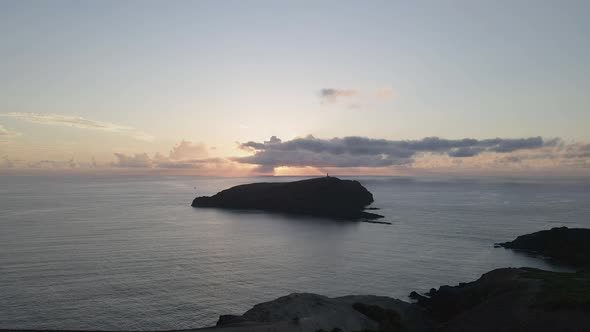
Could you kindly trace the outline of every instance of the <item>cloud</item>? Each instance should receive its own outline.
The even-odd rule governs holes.
[[[541,137],[510,139],[499,138],[479,140],[469,138],[454,140],[435,137],[429,137],[418,140],[388,140],[354,136],[329,139],[318,139],[312,136],[308,136],[304,138],[298,138],[288,141],[282,141],[275,137],[262,143],[250,141],[239,145],[243,149],[254,151],[254,155],[249,156],[232,158],[235,162],[257,165],[261,171],[265,172],[281,166],[302,167],[306,166],[319,167],[383,167],[397,165],[407,165],[412,163],[415,157],[421,154],[436,154],[445,155],[452,158],[462,158],[473,157],[485,152],[504,153],[528,149],[537,149],[558,144],[559,140],[545,140]]]
[[[375,95],[376,99],[386,101],[384,100],[389,100],[393,98],[394,94],[394,92],[392,88],[386,87],[387,88],[382,88],[377,90],[375,93]]]
[[[87,119],[81,117],[59,114],[24,113],[16,112],[10,112],[6,113],[0,113],[0,116],[10,117],[21,120],[37,124],[63,126],[85,129],[109,132],[131,137],[138,140],[147,141],[153,141],[153,137],[141,131],[129,126],[106,122]]]
[[[319,91],[319,95],[322,102],[328,102],[332,103],[344,98],[350,97],[354,97],[359,95],[359,91],[354,89],[344,89],[328,88],[324,88]]]
[[[138,153],[129,155],[121,153],[115,153],[116,161],[109,165],[115,168],[121,168],[155,172],[166,171],[176,172],[197,171],[204,174],[215,175],[223,174],[223,172],[230,172],[235,171],[236,167],[232,161],[224,158],[212,158],[192,159],[174,160],[157,153],[152,157],[145,153]]]
[[[170,150],[168,156],[156,152],[152,158],[146,153],[137,153],[133,154],[115,153],[115,161],[110,165],[117,168],[169,168],[180,169],[199,168],[206,164],[222,163],[225,159],[217,158],[205,158],[208,154],[208,147],[203,143],[194,143],[186,140],[182,140]]]
[[[0,168],[14,168],[16,164],[13,160],[9,159],[8,156],[3,156],[2,158],[2,162],[0,162]]]
[[[448,153],[449,156],[459,158],[476,156],[477,155],[483,151],[483,149],[478,147],[474,148],[475,147],[461,147],[459,148],[455,148],[450,150]]]
[[[160,168],[169,169],[173,168],[194,169],[198,169],[207,166],[222,164],[228,162],[228,160],[223,158],[206,158],[202,159],[185,160],[177,161],[160,161],[154,164],[154,168]]]
[[[573,144],[569,146],[565,149],[566,151],[564,155],[567,158],[571,159],[586,158],[590,158],[590,144],[584,144],[576,143],[578,144]]]
[[[169,154],[169,158],[173,160],[193,159],[205,157],[208,155],[207,148],[206,144],[200,143],[193,143],[189,141],[182,140],[179,144],[173,147]]]
[[[361,109],[363,104],[363,103],[357,101],[364,98],[356,98],[359,97],[363,97],[360,95],[365,95],[364,102],[370,102],[370,100],[382,101],[388,101],[394,97],[394,90],[389,87],[386,87],[371,91],[366,91],[366,93],[361,93],[361,91],[356,89],[323,88],[319,92],[320,99],[322,103],[335,103],[341,101],[353,101],[348,106],[349,109]]]
[[[261,142],[252,141],[240,144],[241,148],[251,152],[249,156],[217,158],[205,156],[208,148],[204,143],[194,143],[182,140],[166,153],[114,153],[114,161],[98,163],[92,158],[87,162],[77,162],[73,160],[51,160],[27,161],[12,159],[7,156],[0,158],[0,171],[12,173],[21,171],[42,172],[99,172],[129,174],[218,175],[246,176],[255,174],[276,172],[283,175],[314,174],[329,172],[333,174],[381,175],[404,174],[410,175],[435,173],[456,174],[468,174],[463,172],[477,172],[485,174],[502,174],[507,171],[526,172],[538,171],[545,172],[562,172],[561,174],[586,174],[590,169],[590,143],[566,142],[559,139],[544,139],[540,137],[523,138],[463,139],[449,139],[430,137],[417,140],[388,140],[354,136],[328,139],[320,139],[310,136],[284,141],[276,136]]]
[[[157,152],[152,159],[147,153],[126,154],[120,153],[115,153],[116,162],[111,163],[111,166],[118,168],[139,168],[182,169],[197,169],[210,164],[218,164],[226,162],[228,160],[221,158],[188,159],[180,160],[172,160],[163,156]]]
[[[21,135],[21,133],[8,129],[0,125],[0,139],[7,138],[11,138],[16,137]]]
[[[153,164],[151,158],[145,153],[141,153],[132,155],[128,155],[120,153],[115,153],[116,161],[111,165],[115,167],[126,168],[151,168]]]
[[[41,160],[36,162],[32,162],[28,164],[28,168],[35,169],[73,169],[79,167],[79,164],[72,159],[66,161],[48,160]]]
[[[270,136],[272,137],[268,140],[270,141],[264,141],[264,144],[277,144],[282,143],[282,140],[279,138],[275,136]]]
[[[340,154],[320,153],[308,151],[299,151],[297,150],[289,152],[281,151],[271,151],[265,152],[258,152],[252,156],[236,158],[232,160],[242,163],[259,165],[259,171],[266,172],[272,171],[276,167],[282,166],[299,167],[305,167],[309,166],[316,167],[382,167],[405,164],[412,161],[407,158],[397,158],[384,155],[370,155],[366,156],[360,155]]]

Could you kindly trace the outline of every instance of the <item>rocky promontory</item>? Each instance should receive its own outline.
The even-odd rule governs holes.
[[[410,295],[417,303],[411,303],[383,296],[348,296],[333,298],[307,293],[296,293],[257,305],[240,316],[227,315],[221,316],[216,327],[210,330],[221,332],[231,331],[240,332],[292,331],[301,332],[347,332],[351,331],[376,332],[419,331],[446,332],[485,332],[508,331],[531,332],[586,331],[590,324],[590,275],[584,272],[572,273],[553,272],[530,268],[502,268],[485,273],[478,280],[453,286],[441,286],[422,295],[414,292]]]
[[[403,301],[383,296],[353,295],[333,298],[311,293],[295,293],[267,302],[258,304],[240,316],[225,315],[220,317],[216,328],[221,330],[233,328],[237,331],[299,331],[303,332],[354,331],[431,331],[433,327],[432,321],[426,311],[420,307]]]
[[[324,177],[290,182],[266,183],[256,183],[240,185],[224,190],[212,196],[204,196],[195,198],[192,203],[192,207],[208,207],[232,209],[252,209],[297,214],[344,219],[376,219],[384,216],[368,212],[364,209],[373,202],[373,195],[356,180],[344,180],[334,177]]]
[[[524,251],[546,257],[551,259],[558,263],[576,266],[577,267],[590,267],[590,229],[558,227],[529,234],[519,236],[514,240],[496,245],[505,248]]]
[[[453,286],[445,285],[422,294],[413,291],[410,296],[416,303],[410,303],[386,297],[370,296],[350,296],[331,298],[313,294],[293,294],[271,301],[259,304],[240,316],[221,316],[216,330],[241,332],[250,331],[293,331],[304,332],[351,331],[378,332],[413,331],[462,332],[479,331],[483,332],[502,331],[544,332],[563,331],[587,331],[590,324],[590,272],[583,269],[575,273],[546,271],[532,268],[523,267],[496,269],[482,275],[478,280]],[[530,251],[578,266],[587,266],[588,250],[590,230],[562,227],[520,236],[515,241],[499,244],[504,247]]]
[[[530,268],[504,268],[490,271],[474,282],[462,283],[457,286],[442,286],[437,290],[433,289],[425,295],[420,295],[414,292],[411,297],[417,300],[417,304],[426,309],[436,323],[436,331],[460,332],[475,331],[529,331],[533,332],[574,331],[585,331],[590,325],[590,275],[584,272],[572,273],[553,272]]]

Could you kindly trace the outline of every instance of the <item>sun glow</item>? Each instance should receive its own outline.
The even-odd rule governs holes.
[[[317,168],[313,167],[295,167],[282,166],[274,168],[274,175],[277,176],[317,176],[325,174],[325,173]]]

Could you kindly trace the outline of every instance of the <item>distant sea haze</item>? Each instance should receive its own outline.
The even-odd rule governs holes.
[[[361,177],[357,179],[373,193],[379,212],[393,225],[378,225],[250,211],[225,211],[217,209],[195,209],[190,206],[193,197],[212,194],[237,184],[261,181],[290,181],[298,178],[113,177],[6,177],[0,179],[0,328],[39,329],[152,330],[183,329],[213,325],[220,314],[240,314],[255,304],[294,292],[312,292],[330,296],[354,294],[376,294],[406,299],[411,290],[424,291],[442,285],[469,281],[494,268],[527,266],[558,270],[565,269],[526,255],[495,247],[493,243],[511,240],[519,235],[557,226],[590,227],[590,181],[586,179],[555,180],[520,178],[469,179]]]

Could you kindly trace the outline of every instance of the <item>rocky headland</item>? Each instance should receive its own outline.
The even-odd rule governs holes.
[[[496,244],[496,246],[523,251],[549,258],[557,263],[575,266],[578,268],[582,268],[590,266],[590,229],[559,227],[545,230],[529,234],[518,236],[515,240],[503,243]]]
[[[323,177],[291,182],[273,183],[255,183],[236,186],[222,191],[212,196],[204,196],[195,198],[192,203],[192,207],[207,207],[231,209],[250,209],[325,217],[356,220],[367,219],[371,220],[384,217],[378,214],[366,212],[365,208],[373,202],[373,195],[356,180],[344,180],[334,177]]]
[[[497,245],[503,247],[524,250],[557,260],[580,270],[575,273],[545,271],[532,268],[501,268],[483,274],[478,280],[453,286],[442,286],[422,294],[413,291],[410,296],[415,302],[411,303],[386,297],[370,296],[350,296],[330,298],[314,294],[292,294],[272,301],[259,304],[240,316],[225,315],[221,317],[215,329],[234,331],[304,331],[315,332],[362,331],[366,332],[425,331],[457,332],[480,331],[501,331],[547,332],[560,331],[588,331],[590,326],[590,273],[587,269],[588,247],[590,243],[590,230],[561,227],[522,236],[513,241]]]
[[[217,323],[217,328],[223,328],[245,326],[252,328],[258,324],[268,326],[268,324],[281,324],[281,326],[289,326],[298,331],[367,331],[396,330],[403,327],[412,331],[430,331],[432,327],[431,320],[426,311],[422,308],[400,300],[381,296],[358,296],[354,295],[334,298],[308,293],[295,293],[267,302],[258,304],[240,316],[223,315]]]
[[[387,297],[375,296],[349,296],[330,298],[315,294],[296,293],[254,306],[242,315],[222,315],[213,331],[261,331],[341,332],[346,331],[381,332],[418,331],[464,332],[473,331],[491,332],[496,331],[552,332],[557,331],[587,331],[590,324],[590,275],[584,272],[572,273],[558,273],[529,268],[503,268],[488,272],[475,281],[454,286],[442,286],[438,289],[432,289],[424,295],[413,292],[410,297],[417,302],[411,303]]]
[[[590,275],[582,272],[576,273],[566,273],[552,272],[529,268],[503,268],[490,271],[474,282],[460,284],[456,286],[442,286],[437,290],[433,289],[424,296],[413,292],[410,296],[417,300],[417,305],[425,308],[436,323],[435,331],[461,332],[474,331],[583,331],[590,326]]]

